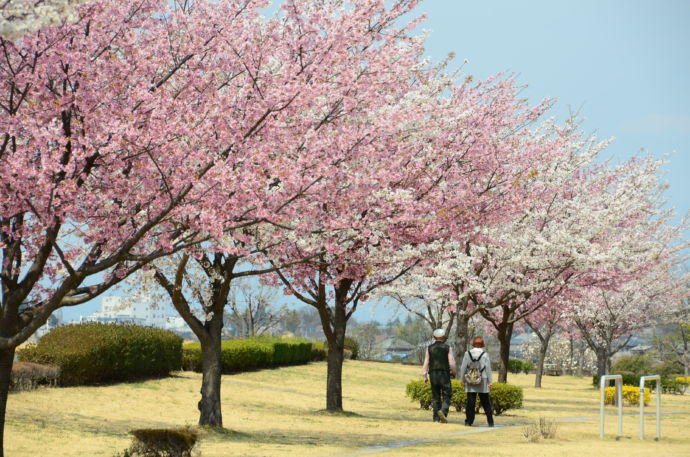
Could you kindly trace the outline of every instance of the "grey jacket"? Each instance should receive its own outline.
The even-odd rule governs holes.
[[[484,352],[484,354],[479,361],[480,369],[483,369],[482,374],[482,383],[479,385],[465,385],[465,392],[488,393],[489,389],[488,385],[492,383],[492,376],[491,365],[488,354],[486,353],[484,348],[473,348],[464,354],[459,373],[459,378],[464,385],[464,376],[471,361],[468,352],[471,352],[472,356],[475,360]]]

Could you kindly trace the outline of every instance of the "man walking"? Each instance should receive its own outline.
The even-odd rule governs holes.
[[[436,422],[446,423],[449,411],[452,391],[451,384],[451,375],[455,378],[457,371],[456,363],[451,348],[446,342],[446,335],[444,329],[437,329],[433,331],[434,343],[428,346],[426,353],[422,371],[422,375],[425,383],[431,383],[433,415],[433,421]],[[441,402],[441,394],[443,398]]]

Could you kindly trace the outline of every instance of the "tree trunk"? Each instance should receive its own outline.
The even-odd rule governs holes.
[[[333,345],[329,340],[329,348],[327,360],[327,384],[326,407],[327,411],[339,412],[343,411],[342,394],[342,371],[344,359],[344,345],[335,343]]]
[[[540,347],[538,360],[536,369],[535,382],[535,388],[542,388],[542,379],[544,368],[544,364],[549,345],[550,337],[546,337],[542,339],[540,337]]]
[[[15,352],[15,348],[13,347],[8,349],[0,349],[0,457],[4,457],[4,431],[6,411],[11,373]]]
[[[690,366],[689,368],[690,362],[690,355],[688,349],[688,341],[687,334],[683,326],[687,324],[681,324],[681,332],[680,332],[682,340],[683,352],[683,359],[684,375],[686,378],[689,376]]]
[[[468,349],[470,341],[469,325],[470,317],[466,314],[462,312],[457,312],[456,335],[456,359],[458,363],[461,361],[464,354]]]
[[[221,396],[221,333],[222,325],[218,325],[218,320],[222,321],[222,316],[214,316],[211,321],[207,323],[208,333],[206,337],[200,340],[202,356],[202,374],[201,399],[198,403],[198,408],[200,412],[199,425],[218,427],[222,427]]]
[[[506,383],[507,381],[508,368],[510,345],[510,341],[512,336],[513,326],[515,324],[509,323],[502,323],[498,325],[497,332],[497,337],[500,345],[499,352],[501,366],[500,366],[498,382]]]
[[[574,370],[575,362],[575,345],[574,338],[571,336],[569,339],[569,361],[568,372],[567,374],[571,375],[575,374]]]
[[[597,365],[597,376],[600,381],[602,376],[608,374],[608,351],[606,347],[601,347],[596,349]]]

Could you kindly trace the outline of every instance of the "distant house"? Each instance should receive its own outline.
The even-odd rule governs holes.
[[[393,360],[405,360],[418,349],[409,342],[393,337],[389,337],[379,342],[374,348],[374,352],[377,353],[380,359],[388,361]]]

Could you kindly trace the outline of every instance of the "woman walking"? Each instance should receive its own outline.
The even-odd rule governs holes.
[[[494,427],[492,409],[489,395],[489,391],[492,384],[492,377],[491,364],[488,355],[485,350],[485,344],[483,338],[478,336],[473,339],[472,344],[473,348],[466,352],[463,357],[459,374],[467,395],[465,426],[472,426],[475,416],[476,395],[479,394],[480,401],[487,418],[488,427]]]

